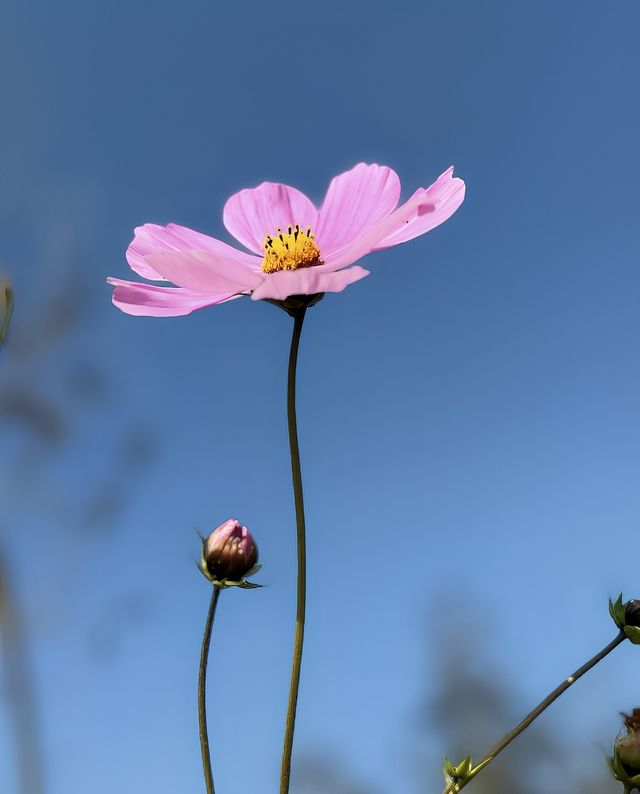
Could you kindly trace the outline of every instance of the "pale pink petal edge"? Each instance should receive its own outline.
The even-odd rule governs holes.
[[[251,254],[241,251],[227,243],[192,229],[172,223],[162,226],[157,224],[147,223],[134,229],[134,238],[128,247],[125,255],[130,268],[139,275],[153,281],[161,281],[166,279],[151,265],[148,257],[162,251],[180,251],[196,249],[206,251],[233,260],[247,268],[254,271],[260,269],[261,259]]]
[[[427,204],[412,211],[411,216],[382,238],[375,247],[375,251],[386,248],[411,240],[428,232],[440,225],[447,220],[454,214],[464,201],[466,188],[464,181],[457,177],[453,177],[453,166],[450,166],[429,188],[419,188],[406,204],[419,197],[425,198]],[[427,203],[432,202],[432,207]]]
[[[252,300],[260,300],[264,299],[281,300],[293,295],[300,295],[330,292],[341,292],[349,285],[369,275],[369,271],[359,266],[338,271],[326,272],[317,267],[303,268],[292,271],[282,271],[271,274],[251,293]]]
[[[390,167],[376,164],[358,163],[356,166],[332,179],[318,214],[318,226],[315,230],[317,242],[324,256],[354,241],[395,209],[399,201],[401,189],[399,176]]]
[[[124,313],[135,316],[166,317],[187,315],[199,309],[229,301],[242,296],[237,294],[227,293],[214,295],[202,293],[178,287],[166,287],[129,281],[113,277],[109,277],[106,281],[114,287],[112,303]]]

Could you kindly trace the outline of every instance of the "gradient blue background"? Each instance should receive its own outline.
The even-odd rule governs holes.
[[[361,160],[389,164],[400,174],[406,196],[453,164],[469,186],[465,203],[449,222],[421,239],[368,258],[371,276],[310,310],[301,346],[299,416],[309,527],[309,613],[296,748],[339,758],[354,775],[392,794],[440,790],[438,734],[432,734],[433,769],[419,785],[411,771],[412,719],[418,699],[437,688],[431,663],[439,612],[476,617],[502,677],[519,688],[525,709],[605,643],[614,633],[605,605],[610,594],[639,595],[638,536],[640,454],[639,391],[638,80],[638,0],[522,3],[508,0],[293,3],[127,2],[4,0],[0,28],[0,259],[17,292],[15,322],[0,364],[2,384],[18,378],[60,403],[70,399],[62,376],[76,356],[100,366],[110,385],[98,407],[73,410],[74,435],[42,465],[43,489],[58,502],[81,500],[117,461],[115,445],[123,426],[151,428],[158,452],[144,473],[130,477],[116,529],[83,536],[70,530],[41,493],[12,485],[22,436],[3,430],[3,539],[29,625],[50,794],[200,791],[194,683],[209,590],[190,559],[199,552],[193,524],[204,531],[235,515],[252,529],[260,545],[264,590],[224,593],[214,641],[211,720],[218,788],[227,794],[276,791],[294,609],[294,527],[284,408],[285,370],[291,322],[272,306],[243,300],[181,318],[158,320],[126,317],[111,306],[106,275],[129,278],[124,253],[136,224],[174,221],[227,239],[220,213],[228,194],[266,179],[294,184],[319,201],[330,178]],[[638,650],[624,646],[545,715],[571,737],[574,764],[601,753],[619,728],[618,711],[639,705]],[[13,362],[12,350],[51,295],[65,295],[82,310],[75,333],[23,366]],[[0,720],[0,792],[16,790],[7,721]]]

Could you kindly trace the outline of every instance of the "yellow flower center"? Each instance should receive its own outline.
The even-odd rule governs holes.
[[[278,227],[276,236],[266,235],[264,246],[265,255],[260,269],[266,273],[272,273],[284,270],[291,270],[321,264],[319,249],[315,242],[313,233],[309,227],[304,232],[296,223],[295,227],[289,226],[286,234]]]

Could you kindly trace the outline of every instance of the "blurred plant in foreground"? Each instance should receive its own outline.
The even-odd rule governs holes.
[[[4,342],[8,331],[13,311],[13,292],[9,283],[0,278],[0,348]]]
[[[5,280],[0,280],[0,327],[4,344],[0,369],[0,531],[0,709],[5,712],[13,743],[15,763],[3,756],[2,780],[16,781],[11,794],[45,794],[46,778],[38,689],[32,658],[36,640],[53,627],[71,601],[69,592],[88,546],[103,539],[121,513],[140,474],[152,458],[156,440],[146,428],[127,425],[112,438],[113,462],[92,473],[84,461],[93,436],[84,432],[85,411],[102,411],[108,391],[108,376],[94,358],[84,353],[81,343],[90,319],[79,312],[72,295],[75,289],[83,290],[81,278],[72,265],[83,265],[74,241],[49,258],[41,268],[55,270],[54,289],[50,288],[39,303],[31,290],[20,303],[20,312],[12,317],[10,340],[6,333],[13,305],[12,291]],[[62,460],[71,461],[71,477],[81,467],[89,486],[81,491],[60,476]],[[32,543],[40,543],[41,557],[49,560],[34,582],[30,560]],[[93,637],[86,637],[89,651],[94,647]],[[119,621],[119,633],[128,623]],[[105,448],[104,460],[108,461],[109,448]]]

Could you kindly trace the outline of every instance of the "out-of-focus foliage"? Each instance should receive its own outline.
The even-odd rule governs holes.
[[[13,311],[13,292],[11,287],[8,283],[4,282],[0,278],[0,348],[5,340],[9,327]]]
[[[0,668],[6,705],[13,729],[16,760],[16,776],[19,794],[40,794],[45,791],[37,702],[32,679],[32,671],[22,610],[14,597],[5,558],[0,547]]]
[[[298,794],[382,794],[381,790],[357,781],[347,772],[339,759],[323,756],[314,756],[308,755],[297,761],[295,766],[293,782],[293,790]]]
[[[11,730],[13,757],[7,751],[3,756],[3,769],[9,768],[16,787],[12,794],[44,794],[47,789],[46,752],[40,722],[39,695],[33,670],[32,653],[40,632],[50,630],[43,613],[64,619],[70,571],[94,541],[115,525],[140,474],[155,455],[155,437],[145,428],[124,423],[120,434],[112,438],[111,463],[87,477],[92,487],[82,492],[67,488],[58,474],[63,459],[82,461],[86,445],[92,442],[81,428],[87,411],[98,415],[108,396],[112,401],[108,373],[82,352],[80,341],[88,319],[78,312],[78,302],[72,299],[67,279],[78,281],[61,266],[57,285],[38,306],[25,307],[11,325],[11,344],[6,346],[0,373],[0,624],[0,715]],[[88,653],[107,662],[119,648],[122,632],[132,620],[136,626],[147,618],[148,609],[137,594],[122,594],[127,619],[99,616],[99,643],[94,635],[86,637]],[[29,570],[25,563],[26,538],[37,539],[47,557],[56,548],[64,564],[47,566],[47,576],[25,585]],[[0,343],[5,340],[12,312],[13,294],[6,280],[0,279]],[[47,527],[45,535],[40,535],[40,527]],[[118,632],[109,629],[117,622]]]

